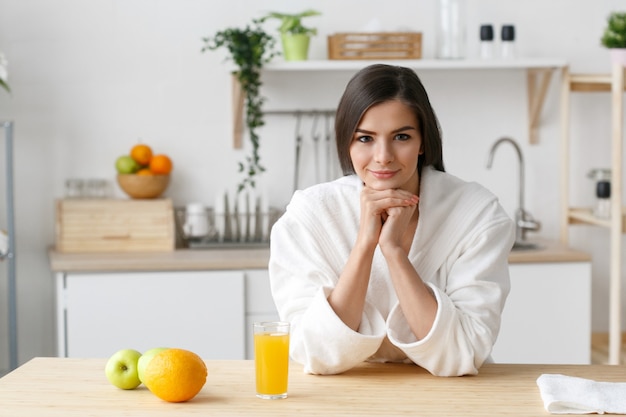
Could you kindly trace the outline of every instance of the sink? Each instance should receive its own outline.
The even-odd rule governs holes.
[[[540,245],[529,241],[516,241],[512,247],[512,251],[534,250],[538,250],[544,248]]]

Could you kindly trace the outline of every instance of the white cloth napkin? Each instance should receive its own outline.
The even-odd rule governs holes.
[[[593,413],[602,414],[606,413],[621,414],[626,414],[626,383],[618,382],[600,382],[588,379],[557,374],[542,374],[536,381],[546,410],[553,414],[589,414]]]

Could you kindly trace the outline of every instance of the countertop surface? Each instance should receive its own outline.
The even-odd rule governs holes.
[[[61,253],[52,248],[49,252],[49,260],[53,272],[129,271],[192,270],[266,269],[269,258],[269,247],[259,247],[244,249],[183,249],[167,252],[134,252],[112,253]],[[540,249],[512,251],[509,257],[509,263],[587,262],[591,260],[588,254],[564,246],[557,242],[538,241]]]
[[[341,416],[394,415],[447,416],[548,416],[535,381],[543,373],[557,373],[604,381],[625,382],[626,367],[605,365],[525,365],[485,364],[476,376],[452,377],[434,377],[420,367],[407,364],[363,364],[343,374],[331,376],[317,376],[305,374],[300,365],[292,363],[289,372],[289,397],[282,400],[261,400],[254,396],[254,362],[245,360],[237,361],[207,361],[208,375],[206,384],[195,398],[186,403],[168,403],[157,398],[142,385],[134,390],[120,390],[109,384],[104,373],[105,359],[34,358],[0,380],[0,415],[13,417],[98,416],[210,416]]]

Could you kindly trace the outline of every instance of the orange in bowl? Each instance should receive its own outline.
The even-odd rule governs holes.
[[[136,199],[150,199],[157,198],[162,195],[169,185],[170,177],[169,175],[148,175],[126,174],[117,174],[117,181],[121,189],[130,197]]]
[[[152,149],[148,145],[142,144],[138,144],[133,146],[131,150],[130,155],[140,166],[147,166],[150,162],[153,155]]]
[[[171,159],[167,155],[163,154],[159,154],[153,156],[150,161],[149,166],[150,171],[155,174],[161,174],[166,175],[170,173],[173,168],[173,164]]]

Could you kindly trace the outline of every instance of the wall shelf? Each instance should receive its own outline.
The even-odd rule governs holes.
[[[561,106],[562,111],[561,120],[562,128],[561,151],[562,156],[561,191],[562,211],[561,238],[562,244],[567,244],[569,239],[569,226],[577,224],[592,225],[609,229],[610,253],[609,320],[609,364],[620,364],[621,338],[621,289],[622,267],[622,237],[626,230],[626,220],[625,211],[622,205],[623,187],[622,181],[623,163],[622,159],[624,123],[623,117],[625,82],[625,67],[614,63],[611,74],[570,74],[567,67],[563,68]],[[569,208],[569,200],[570,102],[572,92],[610,92],[612,134],[610,139],[611,159],[611,211],[612,215],[610,219],[599,219],[593,216],[590,208]]]
[[[323,60],[289,61],[277,60],[264,66],[263,72],[321,72],[342,71],[355,72],[369,65],[377,63],[404,66],[417,70],[457,71],[518,70],[527,71],[528,113],[529,143],[534,144],[539,143],[538,134],[541,113],[549,85],[554,72],[567,66],[565,60],[555,59],[542,59],[529,58],[505,60],[501,59],[485,60],[479,59],[445,60],[428,59],[412,60]],[[233,77],[233,98],[233,148],[242,148],[242,136],[244,131],[242,114],[244,110],[243,105],[244,98],[240,89],[237,85],[238,81]],[[305,111],[310,109],[299,109]],[[298,111],[294,109],[294,114]]]
[[[510,60],[498,59],[489,60],[473,59],[451,60],[421,59],[419,60],[323,60],[289,61],[277,60],[264,66],[264,71],[357,71],[369,65],[380,63],[403,66],[415,69],[432,70],[476,70],[543,69],[550,70],[564,67],[568,64],[564,60],[554,59],[514,59]]]

